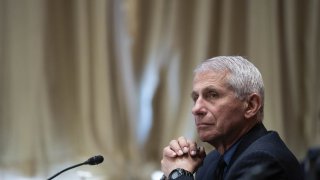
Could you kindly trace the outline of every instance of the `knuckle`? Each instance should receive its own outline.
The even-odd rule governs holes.
[[[176,140],[172,140],[168,143],[171,145],[175,144],[176,142]]]

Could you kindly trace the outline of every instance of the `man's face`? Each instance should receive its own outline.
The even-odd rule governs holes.
[[[194,102],[194,105],[192,109],[192,112],[195,118],[195,122],[198,133],[201,140],[205,142],[209,142],[210,144],[214,145],[218,143],[228,143],[233,140],[238,136],[245,125],[244,113],[245,107],[245,103],[236,97],[235,92],[230,88],[226,82],[227,72],[221,73],[222,72],[217,73],[212,71],[207,71],[195,74],[193,83],[193,87],[192,98]]]

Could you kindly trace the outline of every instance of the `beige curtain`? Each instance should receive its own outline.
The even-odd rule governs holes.
[[[81,162],[94,155],[101,154],[105,159],[104,163],[95,167],[82,167],[62,175],[59,179],[72,179],[89,178],[91,173],[92,179],[150,179],[153,171],[160,169],[160,161],[163,147],[173,138],[183,135],[197,140],[191,112],[192,103],[190,97],[192,82],[192,70],[201,60],[220,55],[240,55],[248,57],[261,71],[265,81],[266,93],[265,116],[264,122],[268,129],[276,130],[301,161],[309,147],[320,146],[320,83],[318,70],[320,66],[320,2],[316,0],[303,1],[293,0],[99,0],[0,0],[0,158],[0,179],[17,179],[25,177],[32,179],[44,179],[66,167]]]

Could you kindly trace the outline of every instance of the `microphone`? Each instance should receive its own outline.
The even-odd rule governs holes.
[[[103,156],[99,155],[98,156],[94,156],[90,158],[86,161],[85,160],[84,164],[95,165],[102,163],[104,159]]]
[[[62,173],[73,168],[84,165],[88,164],[89,165],[96,165],[102,163],[104,159],[103,156],[100,155],[94,156],[90,158],[84,162],[74,165],[62,170],[62,171],[59,172],[47,179],[50,180],[51,180]]]

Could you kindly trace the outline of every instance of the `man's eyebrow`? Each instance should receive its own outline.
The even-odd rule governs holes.
[[[203,90],[203,92],[205,92],[215,90],[216,92],[217,88],[213,86],[207,86],[209,87],[205,87]]]
[[[214,86],[211,85],[206,87],[202,90],[202,92],[206,92],[214,90],[215,91],[218,89]],[[193,95],[197,95],[200,94],[195,91],[192,91],[190,94],[191,97],[195,96]]]

